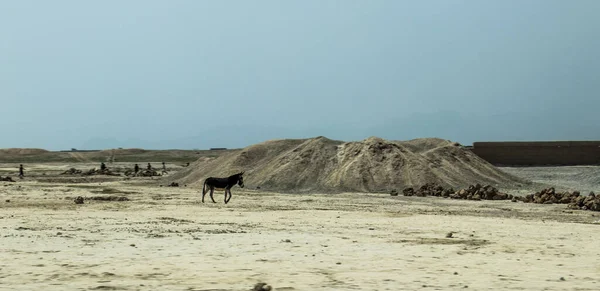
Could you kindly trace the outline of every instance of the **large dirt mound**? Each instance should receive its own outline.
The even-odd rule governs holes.
[[[33,148],[3,148],[5,149],[0,149],[0,155],[12,156],[17,155],[32,155],[48,153],[49,151],[43,149]]]
[[[411,187],[428,183],[434,183],[447,187],[462,187],[475,183],[510,186],[527,182],[501,171],[458,144],[446,140],[431,138],[406,141],[391,141],[373,137],[357,142],[346,142],[330,140],[324,137],[307,139],[293,139],[268,141],[226,154],[210,161],[197,161],[188,168],[168,178],[169,182],[174,182],[200,186],[208,176],[223,177],[245,170],[245,185],[252,188],[259,187],[263,190],[290,192],[328,192],[351,191],[370,192],[387,191],[391,189]]]

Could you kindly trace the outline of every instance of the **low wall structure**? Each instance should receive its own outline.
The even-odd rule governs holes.
[[[468,147],[473,152],[485,160],[495,165],[516,166],[533,166],[556,165],[600,165],[600,141],[554,141],[536,142],[529,141],[525,142],[475,142],[472,147]]]

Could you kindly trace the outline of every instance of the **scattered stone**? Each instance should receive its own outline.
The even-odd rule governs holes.
[[[130,199],[126,197],[122,196],[93,196],[91,197],[85,198],[89,200],[104,201],[130,201]]]
[[[60,174],[63,175],[71,175],[80,174],[84,173],[82,171],[75,168],[70,168],[69,170],[65,171],[62,173]]]
[[[452,238],[453,236],[453,232],[449,232],[446,234],[446,238]]]
[[[416,190],[414,188],[410,187],[403,190],[404,196],[417,196],[421,197],[432,196],[455,199],[476,200],[503,200],[512,199],[515,198],[511,195],[499,192],[498,190],[490,185],[483,186],[479,184],[471,185],[467,188],[456,191],[451,188],[446,189],[439,185],[429,183],[424,185],[423,185]]]
[[[84,198],[81,196],[79,196],[74,199],[75,204],[83,204],[84,202]]]
[[[121,175],[118,173],[114,173],[107,168],[102,170],[103,169],[98,170],[100,169],[93,168],[85,172],[80,173],[84,176],[100,175],[119,176]]]
[[[179,184],[176,182],[173,182],[167,186],[171,187],[179,187]]]
[[[392,191],[391,189],[390,195],[393,196],[398,196],[398,191],[394,189]]]
[[[253,291],[271,291],[272,289],[272,287],[266,283],[264,283],[260,282],[260,283],[255,284],[252,290]]]
[[[521,197],[521,201],[527,203],[550,204],[568,204],[568,209],[579,210],[583,210],[600,211],[600,197],[596,196],[595,193],[591,192],[586,196],[582,196],[579,191],[570,192],[566,191],[561,193],[556,192],[554,188],[547,188],[533,194],[526,195],[525,197]]]
[[[289,239],[284,239],[286,240],[282,240],[282,242],[286,243],[290,243],[293,242]]]
[[[413,196],[424,197],[428,196],[445,197],[445,198],[450,197],[451,194],[455,192],[452,188],[446,189],[439,185],[432,183],[428,183],[423,185],[416,190],[414,188],[410,187],[403,190],[403,196]]]
[[[149,170],[150,169],[143,169],[145,170],[140,169],[137,173],[133,170],[127,170],[124,172],[125,176],[140,177],[147,177],[162,176],[160,173],[153,169]]]
[[[426,184],[416,189],[412,187],[406,188],[402,191],[404,196],[420,196],[418,197],[433,196],[455,199],[474,200],[510,200],[513,202],[535,203],[540,204],[568,204],[568,209],[579,210],[583,210],[600,211],[600,195],[596,195],[593,191],[586,196],[582,196],[579,191],[567,192],[558,192],[553,188],[544,189],[538,192],[521,197],[503,193],[491,185],[487,185],[483,186],[479,184],[471,185],[467,188],[456,191],[452,189],[445,189],[439,185],[431,184]]]
[[[5,202],[10,203],[10,201],[12,200],[9,199],[5,200]]]

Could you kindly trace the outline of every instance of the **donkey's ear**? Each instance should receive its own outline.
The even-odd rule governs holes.
[[[242,175],[246,172],[244,171],[243,171],[239,174]]]

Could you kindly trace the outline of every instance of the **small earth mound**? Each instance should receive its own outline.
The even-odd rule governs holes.
[[[260,282],[260,283],[255,284],[252,290],[253,291],[271,291],[272,289],[272,287],[266,283],[264,283]]]

